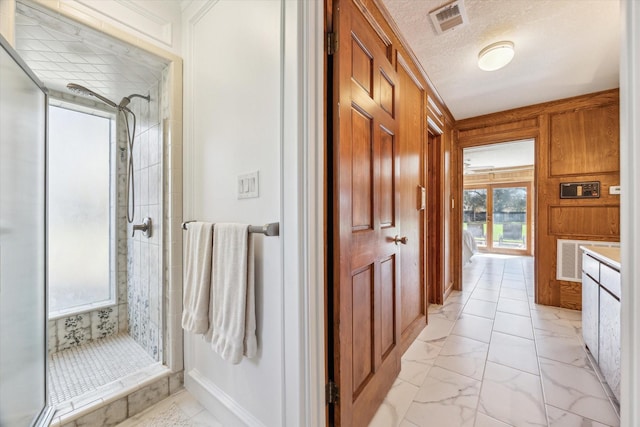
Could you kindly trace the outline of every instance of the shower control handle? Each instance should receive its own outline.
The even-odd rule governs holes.
[[[132,228],[132,237],[134,237],[136,231],[142,231],[143,235],[148,238],[150,238],[152,234],[152,222],[151,218],[147,217],[145,217],[142,224],[134,224]]]

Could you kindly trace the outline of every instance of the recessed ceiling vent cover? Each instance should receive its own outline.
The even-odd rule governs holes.
[[[456,0],[429,12],[429,15],[435,27],[437,34],[441,34],[447,31],[466,24],[468,20],[463,0]]]

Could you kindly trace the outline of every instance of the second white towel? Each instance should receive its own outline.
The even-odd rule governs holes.
[[[248,232],[248,224],[215,224],[213,236],[212,276],[211,285],[210,335],[212,348],[224,359],[236,364],[242,360],[243,355],[247,357],[254,357],[257,351],[255,308],[253,236]]]

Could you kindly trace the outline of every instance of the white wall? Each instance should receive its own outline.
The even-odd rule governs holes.
[[[282,5],[280,1],[224,1],[194,2],[184,11],[183,24],[185,35],[185,219],[258,224],[281,221],[281,195],[282,55]],[[272,426],[283,425],[284,386],[283,349],[283,294],[281,237],[256,236],[256,304],[259,353],[254,360],[245,359],[238,365],[232,365],[220,358],[200,336],[185,335],[185,382],[187,387],[227,425],[242,424]],[[237,200],[237,175],[258,170],[260,179],[259,198]]]

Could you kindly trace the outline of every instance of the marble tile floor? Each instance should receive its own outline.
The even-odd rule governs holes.
[[[463,291],[454,291],[442,305],[431,305],[429,309],[429,323],[402,357],[401,373],[368,427],[455,427],[459,426],[494,427],[548,426],[553,427],[594,426],[620,426],[618,406],[612,400],[610,391],[602,382],[584,348],[581,335],[581,312],[538,305],[533,302],[533,258],[476,254],[465,268]]]
[[[117,425],[117,427],[222,427],[223,425],[208,411],[201,405],[197,401],[187,390],[183,389],[156,404],[145,411]]]

